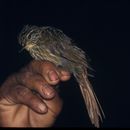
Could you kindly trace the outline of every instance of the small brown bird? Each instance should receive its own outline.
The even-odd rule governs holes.
[[[24,27],[19,36],[19,43],[22,45],[24,49],[26,49],[35,60],[47,60],[55,64],[56,66],[60,66],[67,70],[74,75],[74,76],[79,84],[81,92],[83,96],[88,112],[88,114],[92,123],[93,124],[97,127],[99,127],[100,121],[101,120],[102,122],[102,114],[104,117],[104,115],[103,111],[94,91],[90,82],[89,83],[88,74],[88,68],[89,68],[85,54],[85,52],[72,43],[72,40],[67,36],[59,29],[53,27],[47,26],[45,27],[29,26],[28,25]]]

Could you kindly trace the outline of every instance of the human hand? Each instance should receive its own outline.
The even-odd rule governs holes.
[[[48,127],[52,126],[61,110],[62,106],[62,101],[59,96],[55,89],[55,86],[61,81],[66,81],[70,79],[70,73],[61,69],[57,67],[53,64],[47,61],[34,61],[33,59],[33,61],[19,71],[19,72],[12,75],[8,78],[7,79],[0,88],[0,126],[5,127]]]

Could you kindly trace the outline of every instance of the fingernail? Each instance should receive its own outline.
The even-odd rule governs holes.
[[[63,76],[70,76],[71,75],[70,72],[62,70],[61,73]]]
[[[53,88],[52,87],[48,85],[44,85],[43,90],[44,95],[48,98],[51,98],[55,96],[55,92]]]
[[[57,76],[56,72],[52,71],[50,71],[48,75],[50,80],[53,81],[59,80],[58,79],[58,74]]]
[[[47,107],[43,104],[39,104],[39,106],[40,112],[45,113],[47,112]]]

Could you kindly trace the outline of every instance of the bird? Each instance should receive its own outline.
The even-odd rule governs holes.
[[[75,44],[70,37],[65,34],[62,30],[55,27],[49,26],[43,26],[29,25],[25,25],[19,34],[18,39],[19,44],[23,47],[23,49],[27,50],[32,57],[36,60],[45,60],[49,61],[53,63],[57,66],[59,66],[68,71],[74,76],[76,80],[79,85],[84,101],[86,108],[88,112],[88,115],[92,124],[96,127],[100,127],[100,121],[102,122],[103,121],[103,117],[105,117],[103,110],[93,88],[92,84],[90,83],[88,71],[90,67],[88,63],[88,61],[86,57],[86,52],[84,51]]]

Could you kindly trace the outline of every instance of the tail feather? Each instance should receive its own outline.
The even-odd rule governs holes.
[[[92,123],[93,124],[97,127],[101,126],[100,125],[100,119],[102,122],[102,115],[105,116],[100,104],[94,91],[91,84],[88,79],[87,74],[87,70],[85,69],[86,70],[82,72],[84,73],[77,74],[79,73],[75,73],[74,75],[77,80],[79,84],[80,88],[82,94],[87,108],[88,114]]]

